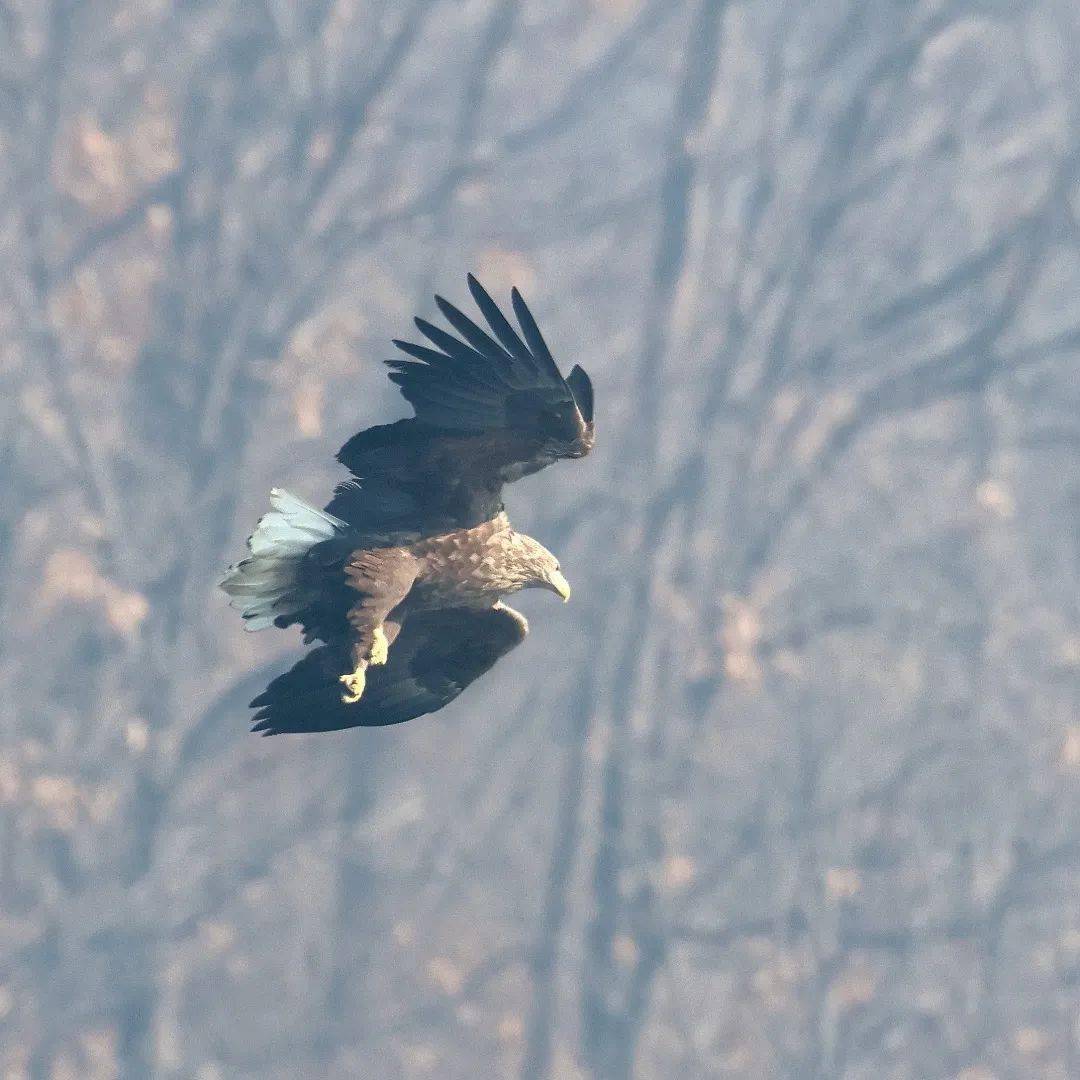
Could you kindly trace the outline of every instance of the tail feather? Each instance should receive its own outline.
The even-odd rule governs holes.
[[[313,546],[333,538],[347,527],[341,520],[308,504],[290,493],[274,488],[270,495],[271,510],[261,518],[248,541],[249,556],[229,568],[219,585],[231,598],[231,606],[240,611],[248,630],[259,630],[272,625],[277,617],[298,612],[313,599],[309,589],[301,584],[298,573],[301,561]]]

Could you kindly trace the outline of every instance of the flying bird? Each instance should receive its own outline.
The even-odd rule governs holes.
[[[516,329],[476,279],[468,275],[469,289],[490,333],[440,296],[435,303],[457,336],[418,317],[414,322],[427,344],[394,340],[404,357],[385,362],[415,416],[358,432],[336,454],[350,473],[323,511],[280,489],[271,491],[271,507],[248,540],[248,556],[228,569],[221,585],[250,628],[301,626],[305,643],[321,643],[250,703],[257,710],[252,730],[266,735],[392,725],[441,709],[527,636],[527,621],[501,598],[525,588],[544,588],[568,600],[571,590],[556,557],[538,541],[513,529],[503,506],[502,487],[561,459],[585,457],[594,444],[593,391],[588,375],[578,365],[564,378],[519,290],[510,292]]]

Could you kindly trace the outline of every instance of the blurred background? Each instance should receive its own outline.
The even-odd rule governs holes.
[[[308,0],[1,0],[0,17],[0,335],[3,507],[0,517],[0,1075],[6,1080],[299,1078],[951,1078],[1080,1077],[1080,83],[1080,15],[1073,0]],[[300,653],[294,631],[247,635],[215,585],[279,484],[321,505],[341,475],[331,455],[355,429],[407,413],[378,363],[436,290],[463,304],[467,269],[499,296],[520,285],[564,368],[580,361],[598,387],[598,449],[509,490],[513,519],[557,551],[575,588],[567,608],[538,593],[520,600],[534,627],[528,643],[444,712],[389,730],[261,740],[247,735],[247,701]]]

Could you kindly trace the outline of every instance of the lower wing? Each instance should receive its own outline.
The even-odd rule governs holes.
[[[277,677],[250,705],[258,710],[252,730],[266,735],[339,730],[359,726],[391,726],[443,708],[526,637],[528,624],[521,614],[500,604],[488,609],[451,608],[410,615],[389,651],[387,664],[368,668],[364,693],[356,703],[343,703],[340,676],[352,670],[349,644],[344,641],[317,648],[300,660],[291,670]]]

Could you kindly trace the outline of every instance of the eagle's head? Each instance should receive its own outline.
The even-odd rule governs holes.
[[[533,538],[521,533],[514,533],[511,542],[513,555],[514,573],[516,580],[515,589],[542,588],[550,590],[560,596],[564,601],[568,601],[571,591],[570,586],[562,572],[558,559],[545,547]]]

